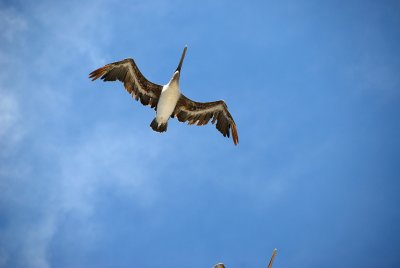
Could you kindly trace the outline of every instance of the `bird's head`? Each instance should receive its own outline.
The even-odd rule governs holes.
[[[185,55],[186,54],[187,46],[185,46],[179,63],[178,66],[175,71],[171,80],[171,82],[174,82],[179,83],[180,73],[181,73],[181,69]]]
[[[214,266],[212,267],[214,268],[225,268],[224,264],[222,263],[218,263]]]

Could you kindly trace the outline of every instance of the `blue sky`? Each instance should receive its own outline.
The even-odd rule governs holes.
[[[210,267],[222,261],[228,268],[265,267],[273,249],[279,250],[273,267],[400,267],[400,167],[399,163],[400,135],[400,4],[396,1],[123,1],[40,1],[1,1],[0,7],[0,267],[49,268],[78,267]],[[146,77],[159,84],[167,83],[175,69],[183,48],[187,43],[188,49],[181,76],[181,88],[186,96],[199,101],[225,100],[237,124],[240,142],[236,147],[211,125],[203,127],[187,126],[174,120],[170,121],[168,132],[161,134],[153,132],[149,126],[155,112],[132,100],[119,83],[91,82],[87,77],[91,71],[107,63],[133,57]]]

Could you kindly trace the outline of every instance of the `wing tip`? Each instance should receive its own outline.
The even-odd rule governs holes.
[[[267,268],[272,268],[273,263],[277,253],[277,249],[275,248],[273,251],[273,252],[268,265]]]
[[[234,143],[234,145],[238,145],[239,141],[238,135],[236,127],[237,126],[233,123],[231,127],[232,134],[232,138]]]
[[[106,65],[93,71],[89,74],[89,78],[93,81],[99,78],[106,73],[107,69],[108,66]]]

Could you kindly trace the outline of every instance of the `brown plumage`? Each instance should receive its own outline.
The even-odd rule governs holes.
[[[131,94],[133,98],[140,101],[143,105],[149,105],[153,108],[155,108],[157,104],[162,90],[162,86],[153,83],[148,80],[143,76],[135,63],[133,59],[126,59],[121,61],[108,64],[90,73],[89,76],[93,81],[99,78],[105,81],[114,81],[118,80],[123,82],[125,89]]]
[[[277,251],[276,247],[273,251],[271,258],[267,267],[268,268],[272,268],[273,263],[276,256]]]
[[[226,103],[222,100],[213,102],[202,103],[193,101],[181,94],[173,114],[181,122],[188,122],[189,125],[195,124],[201,126],[207,124],[212,117],[212,124],[216,122],[216,128],[226,137],[230,138],[230,129],[232,133],[232,138],[235,145],[238,144],[238,136],[237,132],[236,125],[231,115],[228,110]]]
[[[125,88],[135,99],[140,101],[144,105],[148,105],[157,110],[157,105],[159,101],[163,86],[151,82],[144,77],[135,63],[134,60],[129,58],[121,61],[108,64],[90,73],[89,76],[93,81],[99,78],[105,81],[114,81],[118,80],[122,82]],[[193,101],[181,94],[170,117],[176,117],[181,122],[187,122],[191,125],[193,124],[201,126],[207,124],[212,118],[212,124],[216,123],[216,127],[224,136],[229,138],[231,133],[234,144],[238,145],[238,135],[235,122],[228,110],[226,103],[222,100],[202,103]],[[167,124],[159,124],[154,119],[151,124],[154,131],[163,132],[167,130]],[[186,50],[185,49],[177,70],[179,73]]]

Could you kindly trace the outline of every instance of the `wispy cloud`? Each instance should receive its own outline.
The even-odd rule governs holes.
[[[53,159],[47,164],[54,167],[40,172],[41,177],[37,177],[37,170],[28,163],[19,161],[8,168],[25,170],[25,172],[18,174],[7,172],[12,177],[2,177],[2,186],[4,194],[0,200],[3,206],[19,207],[19,213],[10,215],[9,221],[10,226],[4,230],[0,231],[4,243],[17,246],[17,251],[13,253],[19,257],[19,262],[26,267],[50,267],[48,260],[48,247],[57,231],[58,225],[66,215],[72,215],[86,222],[86,226],[82,228],[90,233],[95,222],[86,220],[92,216],[93,211],[97,209],[96,205],[98,192],[102,187],[107,187],[130,200],[134,206],[149,207],[157,200],[157,182],[148,171],[158,156],[156,148],[146,146],[146,138],[142,137],[135,142],[130,135],[116,133],[112,124],[106,124],[89,129],[84,138],[76,144],[60,143],[54,149],[45,148],[39,153],[53,155]],[[37,180],[37,189],[32,189],[40,198],[30,196],[20,189],[31,180]],[[32,214],[32,209],[41,216],[35,220],[21,221],[20,213]],[[12,253],[6,251],[9,247],[2,247],[3,262],[7,263],[7,255]],[[94,237],[100,237],[99,233]]]
[[[7,62],[9,67],[0,74],[0,145],[4,162],[0,163],[0,187],[2,194],[0,198],[0,210],[7,211],[9,207],[16,208],[16,212],[3,214],[8,218],[6,224],[0,226],[0,267],[15,266],[19,267],[50,268],[48,247],[57,233],[59,224],[67,214],[86,220],[96,208],[96,193],[102,187],[109,186],[120,195],[125,196],[137,206],[151,206],[157,198],[157,183],[148,171],[158,154],[156,145],[149,147],[144,135],[138,132],[135,139],[130,132],[114,132],[115,126],[107,121],[101,121],[85,127],[85,133],[75,140],[68,139],[60,140],[53,144],[45,139],[34,138],[64,131],[66,127],[57,123],[71,112],[72,94],[69,86],[74,80],[70,76],[86,78],[85,66],[98,65],[103,60],[95,46],[99,39],[108,37],[107,26],[97,24],[107,11],[106,7],[88,2],[75,6],[70,2],[65,6],[53,5],[49,2],[41,2],[29,7],[29,15],[18,12],[12,9],[0,10],[0,25],[7,25],[0,32],[0,37],[17,46],[3,47],[0,57],[0,62]],[[29,38],[23,34],[40,34],[28,45],[16,37]],[[12,61],[8,54],[25,55],[30,51],[28,60],[17,56]],[[86,65],[71,71],[77,60]],[[12,160],[5,158],[11,156],[6,152],[13,152],[16,158]],[[87,235],[92,231],[88,223]],[[36,186],[28,188],[34,180]],[[39,58],[32,54],[40,52]],[[64,81],[60,82],[58,77],[64,77]],[[19,53],[21,48],[25,53]],[[35,214],[31,217],[23,216]]]
[[[11,42],[15,41],[16,36],[28,29],[27,22],[15,9],[11,8],[1,9],[0,7],[0,25],[2,25],[1,29],[0,30],[0,37],[2,40],[7,42]]]
[[[2,148],[3,152],[9,148],[13,147],[21,138],[23,134],[23,128],[21,122],[21,117],[20,108],[18,103],[16,99],[11,93],[7,93],[3,90],[0,89],[0,148]]]
[[[92,198],[96,191],[96,187],[107,185],[110,187],[114,187],[123,194],[127,194],[136,201],[137,204],[150,205],[154,201],[155,195],[154,188],[152,183],[157,183],[151,179],[151,174],[149,170],[158,156],[157,146],[146,141],[146,137],[139,135],[130,136],[126,132],[120,133],[113,131],[116,128],[111,124],[103,124],[95,127],[87,132],[83,141],[72,146],[61,149],[58,156],[61,170],[62,188],[64,189],[61,196],[62,200],[61,204],[64,209],[70,209],[81,210],[88,214],[92,209]]]

